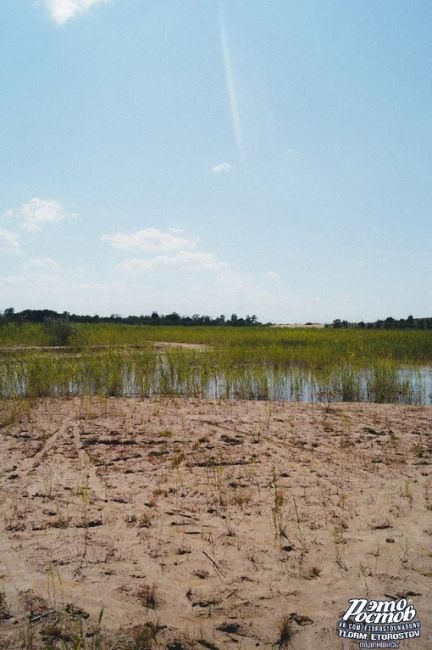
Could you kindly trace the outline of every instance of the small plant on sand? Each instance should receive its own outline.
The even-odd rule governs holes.
[[[250,490],[242,489],[244,490],[237,490],[233,496],[231,501],[234,505],[239,506],[241,510],[244,510],[244,507],[250,503],[252,496]]]
[[[18,422],[23,422],[29,415],[35,404],[34,398],[16,397],[14,399],[4,400],[1,406],[0,417],[0,427],[5,427]]]
[[[346,540],[343,535],[342,528],[341,526],[338,526],[333,529],[333,539],[335,547],[336,564],[342,569],[346,571],[348,570],[347,566],[343,559],[342,550],[342,545],[346,544]]]
[[[171,464],[171,465],[173,469],[178,469],[185,457],[182,451],[176,450],[173,457]]]
[[[407,499],[409,505],[411,509],[413,505],[413,497],[412,490],[410,482],[407,479],[404,484],[404,486],[401,492],[401,497]]]
[[[401,564],[406,565],[408,562],[410,549],[409,546],[408,539],[406,536],[405,539],[403,543],[399,544],[401,551],[400,559],[401,563]]]
[[[49,602],[52,609],[56,609],[57,605],[58,590],[60,591],[59,595],[63,598],[64,595],[63,590],[63,583],[61,575],[59,569],[50,563],[46,571],[47,585],[47,590]]]
[[[89,519],[88,514],[90,502],[89,477],[87,474],[85,483],[78,488],[77,492],[80,499],[82,515],[83,541],[83,549],[78,566],[74,572],[75,576],[80,574],[87,554],[89,539],[89,532],[88,527]]]
[[[19,498],[17,493],[15,493],[12,498],[10,503],[10,507],[6,514],[4,519],[7,531],[14,532],[23,532],[26,528],[26,512],[27,508],[23,506],[23,505]]]
[[[414,443],[412,446],[411,450],[413,454],[419,458],[423,457],[426,450],[424,445],[422,441],[420,439],[419,441]]]
[[[265,405],[265,411],[262,417],[259,418],[257,422],[257,433],[256,440],[259,441],[261,440],[262,436],[270,433],[270,428],[272,419],[273,405],[271,401],[267,401]]]
[[[222,455],[221,453],[219,456],[219,461],[211,465],[211,484],[216,497],[217,502],[219,506],[224,507],[225,505],[225,494],[226,490]]]
[[[36,639],[37,631],[35,627],[31,625],[28,621],[24,626],[19,636],[19,641],[21,644],[20,646],[16,646],[27,650],[32,650],[36,648]]]
[[[149,528],[152,526],[153,522],[153,516],[152,514],[148,512],[144,512],[139,518],[137,521],[137,524],[139,528]]]
[[[151,585],[141,585],[136,592],[137,597],[147,609],[155,609],[159,606],[160,602],[159,596],[157,592],[157,588],[155,584]]]
[[[275,533],[275,539],[278,540],[281,535],[281,531],[283,530],[282,519],[283,515],[282,510],[284,502],[284,496],[279,486],[278,481],[278,476],[275,468],[273,465],[272,472],[272,476],[271,483],[273,490],[273,504],[271,509],[274,529]]]
[[[43,491],[45,499],[51,499],[53,491],[53,469],[51,465],[48,465],[44,468],[42,476],[43,486]]]
[[[432,509],[432,501],[430,485],[429,483],[426,483],[424,489],[424,497],[427,511],[431,511]]]
[[[293,637],[294,633],[292,624],[292,620],[291,616],[285,615],[281,619],[278,628],[279,637],[276,643],[280,649],[288,647]]]
[[[307,553],[308,549],[308,545],[301,522],[296,500],[293,494],[293,501],[295,516],[296,527],[297,527],[299,541],[302,547],[303,553]]]

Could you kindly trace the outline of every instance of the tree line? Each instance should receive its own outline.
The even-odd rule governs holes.
[[[71,314],[67,312],[59,312],[47,309],[34,310],[28,309],[16,312],[13,307],[9,307],[0,313],[0,323],[47,323],[53,321],[59,321],[71,323],[111,323],[137,325],[152,325],[217,326],[237,327],[271,325],[272,323],[261,323],[255,314],[241,317],[234,313],[228,318],[223,314],[213,318],[209,316],[196,314],[189,316],[182,316],[175,312],[164,315],[154,311],[149,315],[134,316],[136,315],[122,316],[114,313],[109,316]],[[331,323],[324,325],[328,328],[390,329],[409,329],[432,330],[432,317],[415,318],[411,315],[406,318],[397,319],[390,317],[372,322],[350,322],[346,320],[336,319]]]
[[[346,320],[336,319],[331,323],[325,327],[342,328],[380,329],[407,329],[432,330],[432,317],[414,318],[411,314],[406,318],[396,319],[390,316],[389,317],[372,322],[366,322],[362,321],[358,322],[350,322]]]
[[[109,316],[89,315],[79,315],[66,312],[61,313],[47,309],[36,310],[28,309],[17,312],[11,306],[0,315],[0,322],[29,323],[43,323],[60,320],[72,323],[110,323],[140,325],[162,325],[207,326],[256,326],[261,325],[256,315],[240,317],[235,313],[229,318],[223,314],[215,318],[205,315],[195,314],[191,316],[182,316],[175,312],[164,315],[154,311],[149,315],[136,316],[132,315],[124,317],[115,313]]]

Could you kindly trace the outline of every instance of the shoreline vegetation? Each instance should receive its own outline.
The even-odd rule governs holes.
[[[0,329],[0,398],[31,397],[113,396],[130,397],[177,396],[188,397],[285,401],[402,403],[419,405],[432,403],[432,332],[422,329],[379,329],[344,327],[299,328],[262,326],[256,321],[250,326],[214,325],[203,326],[127,324],[123,322],[76,322],[64,318],[33,322],[9,319],[22,316],[14,313],[4,316]]]

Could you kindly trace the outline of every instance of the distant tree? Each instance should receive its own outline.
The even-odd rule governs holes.
[[[49,345],[56,346],[66,346],[70,344],[75,330],[74,326],[68,321],[64,319],[52,319],[44,321],[43,328],[48,337]]]
[[[164,317],[164,321],[168,324],[178,324],[180,320],[180,317],[178,313],[176,312],[172,312]]]

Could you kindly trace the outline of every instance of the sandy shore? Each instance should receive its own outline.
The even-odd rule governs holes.
[[[148,400],[115,398],[106,400],[46,400],[13,412],[7,403],[0,404],[1,436],[0,523],[0,648],[73,648],[74,634],[83,636],[85,648],[234,648],[355,649],[358,643],[337,637],[337,622],[351,598],[384,599],[411,598],[423,627],[421,639],[402,641],[399,647],[420,650],[432,647],[432,407],[355,404],[318,405],[166,399]]]

